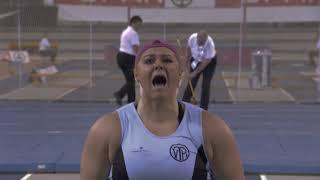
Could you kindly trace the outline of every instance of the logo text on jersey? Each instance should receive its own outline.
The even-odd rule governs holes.
[[[181,162],[186,161],[189,157],[190,153],[188,148],[186,148],[188,147],[182,144],[173,144],[170,148],[170,153],[171,157],[177,161]]]

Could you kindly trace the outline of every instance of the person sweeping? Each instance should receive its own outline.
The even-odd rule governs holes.
[[[179,84],[179,88],[177,93],[177,97],[178,99],[182,99],[183,94],[188,86],[190,86],[187,88],[190,88],[192,94],[190,102],[191,102],[191,104],[197,105],[198,103],[197,97],[193,86],[192,85],[191,80],[188,75],[185,74],[188,73],[189,73],[189,66],[187,66],[187,70],[183,72],[183,74],[181,80]],[[177,44],[180,50],[180,57],[181,59],[185,59],[183,55],[182,57],[183,51],[182,46],[180,40],[180,38],[177,38]]]
[[[187,87],[182,99],[183,101],[190,102],[192,98],[194,93],[193,88],[195,88],[199,79],[201,75],[203,76],[202,83],[201,92],[200,107],[206,110],[208,110],[209,103],[210,99],[210,87],[212,78],[214,74],[217,62],[217,55],[213,39],[209,36],[205,30],[200,30],[200,31],[191,35],[188,40],[187,57],[187,70],[186,74],[190,77],[188,77],[191,81],[191,85]]]

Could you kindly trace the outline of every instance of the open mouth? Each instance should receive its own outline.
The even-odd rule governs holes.
[[[167,80],[165,76],[163,75],[155,75],[152,80],[152,84],[153,86],[154,87],[158,88],[165,87],[167,83]]]

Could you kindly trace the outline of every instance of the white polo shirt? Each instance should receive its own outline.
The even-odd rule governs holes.
[[[120,46],[119,50],[122,52],[129,53],[127,54],[135,55],[135,53],[133,47],[135,45],[139,45],[139,37],[137,32],[130,26],[129,26],[122,32],[120,42]]]
[[[216,55],[216,51],[214,43],[211,37],[209,36],[208,36],[206,41],[203,46],[199,46],[197,42],[197,34],[199,33],[194,33],[189,37],[188,42],[188,47],[190,47],[192,55],[195,61],[196,60],[200,62],[204,59],[211,59]]]
[[[41,51],[49,49],[51,45],[48,39],[46,38],[42,38],[40,42],[39,43],[39,51]]]

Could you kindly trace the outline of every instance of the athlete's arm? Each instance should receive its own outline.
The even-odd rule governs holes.
[[[190,75],[191,78],[195,77],[195,76],[201,72],[208,66],[211,61],[210,59],[203,59],[199,66],[193,71],[192,72]]]
[[[231,180],[244,180],[244,171],[242,165],[238,148],[233,135],[229,127],[225,124],[223,120],[207,111],[203,111],[202,115],[203,117],[203,125],[204,145],[208,160],[209,160],[211,168],[214,172],[216,179]]]
[[[81,160],[80,180],[102,180],[106,179],[106,175],[108,175],[111,167],[111,163],[114,157],[116,152],[120,146],[121,136],[121,128],[117,113],[114,112],[109,115],[103,117],[97,120],[95,124],[91,128],[84,144]]]

